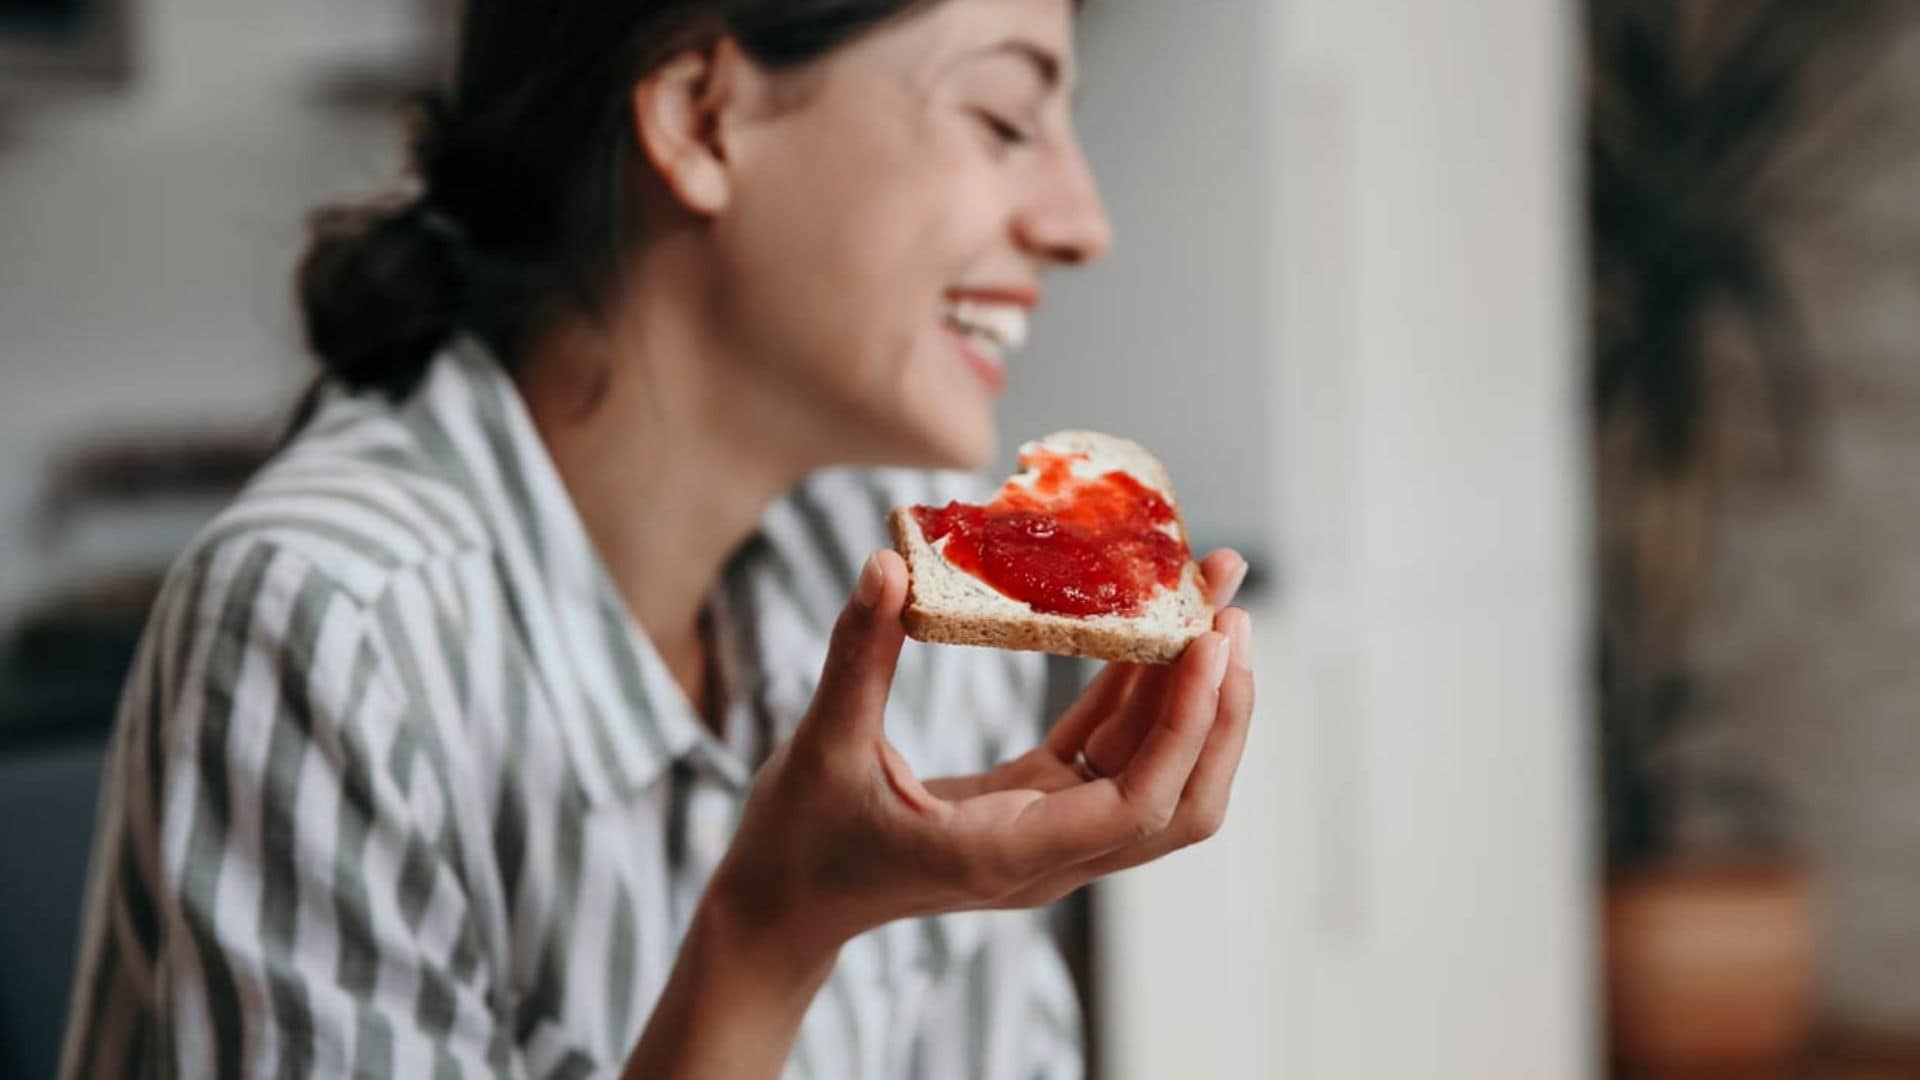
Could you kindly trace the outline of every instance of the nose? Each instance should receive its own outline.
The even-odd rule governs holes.
[[[1069,142],[1055,155],[1043,181],[1035,186],[1034,196],[1016,217],[1015,228],[1021,246],[1036,257],[1060,265],[1078,265],[1093,261],[1107,252],[1113,244],[1113,229],[1089,166],[1077,142]]]

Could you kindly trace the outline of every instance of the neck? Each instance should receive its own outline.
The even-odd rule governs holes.
[[[694,700],[699,701],[704,668],[699,616],[732,553],[752,534],[768,505],[814,468],[826,463],[807,453],[799,432],[783,429],[778,401],[737,374],[746,368],[725,355],[724,337],[700,332],[698,304],[675,294],[672,275],[661,275],[661,287],[636,289],[621,318],[605,327],[571,328],[548,335],[520,366],[519,384],[530,414],[604,564],[630,610]]]

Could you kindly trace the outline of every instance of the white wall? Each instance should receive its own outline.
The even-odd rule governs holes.
[[[370,116],[350,117],[311,104],[314,88],[329,64],[403,46],[402,6],[389,0],[154,0],[139,4],[139,76],[127,93],[42,103],[14,114],[14,139],[0,150],[0,513],[0,613],[34,591],[46,568],[22,529],[47,454],[81,437],[127,430],[173,430],[203,424],[270,423],[289,403],[304,374],[290,300],[290,272],[301,242],[303,211],[319,200],[367,190],[393,175],[397,159],[391,125]]]
[[[1185,515],[1197,539],[1265,552],[1269,539],[1261,492],[1269,479],[1262,337],[1260,246],[1252,241],[1270,204],[1262,178],[1259,79],[1258,0],[1093,0],[1080,24],[1081,106],[1076,115],[1083,142],[1116,228],[1116,248],[1099,263],[1050,277],[1030,348],[1013,360],[1001,427],[1009,452],[1020,441],[1065,427],[1087,427],[1132,437],[1156,451],[1177,479]]]
[[[1516,0],[1285,0],[1256,27],[1276,212],[1256,238],[1263,277],[1261,340],[1275,382],[1265,415],[1276,436],[1271,508],[1286,590],[1259,614],[1261,705],[1227,829],[1215,842],[1120,880],[1106,892],[1109,1059],[1124,1079],[1171,1076],[1548,1080],[1595,1072],[1584,706],[1585,514],[1574,172],[1576,79],[1573,4]]]

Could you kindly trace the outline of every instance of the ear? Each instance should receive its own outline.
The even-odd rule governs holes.
[[[636,134],[643,152],[676,198],[691,212],[711,217],[726,207],[732,195],[732,171],[725,138],[727,120],[740,101],[746,58],[732,41],[723,37],[709,46],[679,53],[632,88],[631,99]]]

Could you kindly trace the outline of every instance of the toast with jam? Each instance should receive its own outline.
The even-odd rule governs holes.
[[[988,503],[898,507],[888,517],[890,533],[911,574],[903,622],[910,636],[922,641],[1027,650],[1139,663],[1169,663],[1210,626],[1213,617],[1167,472],[1158,460],[1135,442],[1093,432],[1063,431],[1021,446],[1020,469]]]

